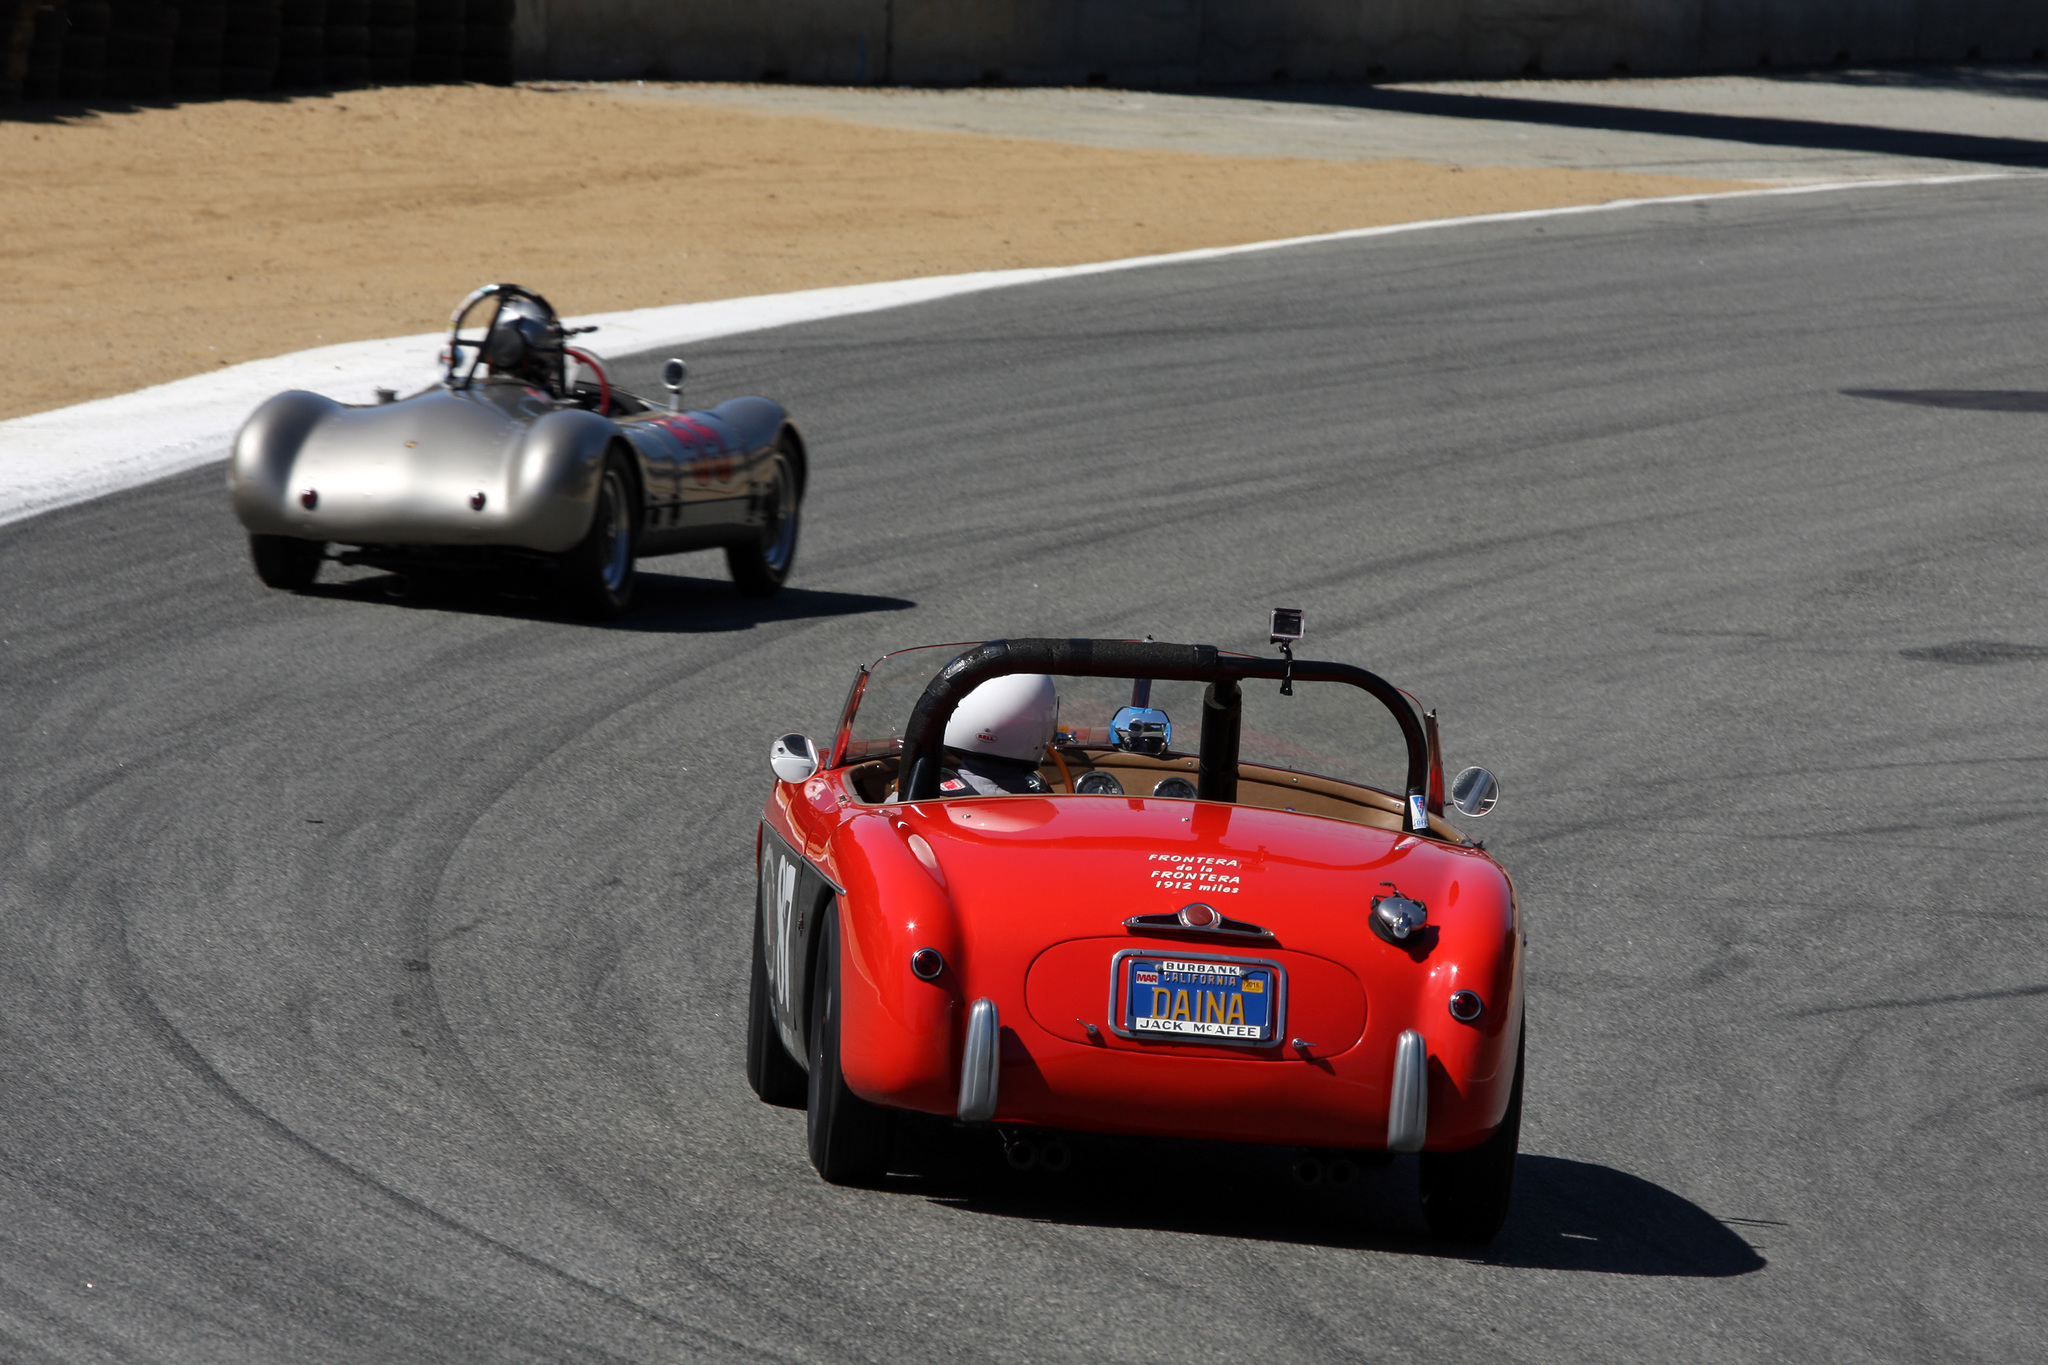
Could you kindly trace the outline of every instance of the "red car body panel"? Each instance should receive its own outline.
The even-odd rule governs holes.
[[[763,820],[830,885],[845,947],[840,1061],[849,1088],[878,1105],[952,1115],[958,1100],[967,1005],[983,997],[996,1003],[1002,1024],[998,1123],[1072,1130],[1342,1148],[1384,1148],[1397,1037],[1413,1028],[1427,1041],[1427,1150],[1462,1150],[1483,1141],[1500,1123],[1509,1100],[1522,1015],[1522,934],[1511,881],[1491,858],[1445,826],[1421,836],[1336,818],[1208,801],[1081,795],[974,797],[900,804],[866,805],[839,769],[775,788]],[[1123,1037],[1110,1027],[1112,959],[1132,947],[1156,954],[1271,960],[1286,970],[1286,1012],[1277,1044],[1257,1048]],[[1273,933],[1269,940],[1232,940],[1125,928],[1129,916],[1175,911],[1195,898]],[[1370,928],[1371,903],[1388,885],[1429,907],[1429,928],[1413,948],[1384,941]],[[1448,999],[1460,988],[1478,992],[1485,1010],[1470,1024],[1452,1018]],[[929,946],[947,963],[936,981],[921,980],[908,968],[913,952]]]

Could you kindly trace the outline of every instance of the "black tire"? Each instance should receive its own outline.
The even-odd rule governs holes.
[[[801,485],[796,472],[796,456],[793,437],[785,432],[779,441],[772,467],[770,501],[759,539],[725,547],[730,574],[741,595],[754,599],[773,596],[783,586],[794,564],[800,527]]]
[[[325,543],[292,537],[251,534],[249,538],[252,558],[258,576],[265,585],[275,589],[299,591],[308,587],[315,581],[325,556]]]
[[[751,1088],[764,1103],[790,1108],[803,1108],[807,1102],[808,1076],[789,1053],[774,1022],[765,957],[765,924],[771,887],[764,876],[757,898],[746,1038],[746,1075]]]
[[[825,1181],[840,1185],[873,1185],[886,1174],[889,1154],[889,1113],[855,1095],[845,1083],[840,1060],[841,962],[837,910],[827,910],[822,917],[818,965],[811,1000],[806,1134],[811,1162]]]
[[[1462,1152],[1421,1154],[1419,1178],[1424,1217],[1431,1231],[1441,1238],[1468,1244],[1491,1243],[1505,1221],[1510,1206],[1518,1151],[1523,1100],[1525,1040],[1518,1040],[1517,1061],[1510,1097],[1501,1123],[1492,1136],[1476,1147]]]
[[[581,542],[558,557],[563,604],[572,612],[587,619],[608,620],[618,618],[630,603],[635,579],[634,561],[636,533],[635,488],[624,460],[616,452],[605,458],[590,530]]]

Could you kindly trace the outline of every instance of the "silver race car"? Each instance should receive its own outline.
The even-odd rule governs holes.
[[[782,407],[762,397],[735,398],[703,412],[682,409],[683,361],[669,359],[662,374],[670,399],[664,408],[611,385],[600,360],[569,343],[574,334],[539,294],[512,284],[491,284],[475,291],[454,311],[441,382],[407,398],[382,390],[375,405],[351,406],[305,391],[284,392],[258,407],[236,437],[229,470],[232,505],[249,536],[257,574],[271,588],[304,589],[327,560],[380,567],[405,576],[470,571],[528,573],[579,614],[606,619],[623,612],[632,594],[635,558],[723,546],[735,584],[747,596],[768,596],[782,586],[794,559],[806,472],[804,441]]]

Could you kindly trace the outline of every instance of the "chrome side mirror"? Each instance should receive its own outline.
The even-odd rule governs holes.
[[[1170,748],[1172,735],[1171,721],[1165,712],[1149,707],[1127,706],[1116,712],[1110,723],[1111,743],[1120,751],[1152,755],[1162,754]]]
[[[664,362],[661,373],[661,382],[671,395],[671,411],[682,411],[682,391],[688,372],[688,366],[684,360],[672,357]]]
[[[1474,766],[1460,771],[1450,784],[1449,796],[1451,804],[1464,815],[1475,818],[1485,815],[1493,808],[1499,797],[1499,782],[1489,770]]]
[[[792,784],[805,781],[818,771],[820,763],[815,746],[808,736],[798,733],[791,733],[778,738],[771,746],[769,758],[771,768],[779,781]]]

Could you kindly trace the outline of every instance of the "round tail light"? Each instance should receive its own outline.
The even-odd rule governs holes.
[[[911,970],[920,980],[935,981],[944,970],[945,964],[942,954],[935,949],[927,947],[916,950],[911,956]]]
[[[1219,927],[1223,918],[1219,912],[1206,903],[1195,902],[1181,908],[1178,913],[1178,919],[1183,926],[1190,929],[1209,929]]]
[[[487,498],[486,493],[482,491],[475,491],[468,497],[468,503],[473,511],[480,512],[486,507]]]
[[[1483,1012],[1484,1006],[1482,999],[1477,993],[1469,990],[1458,990],[1449,997],[1449,1011],[1454,1019],[1464,1023],[1470,1023],[1478,1019]]]
[[[316,489],[308,488],[301,491],[298,495],[298,501],[302,508],[309,511],[313,510],[317,507],[319,496]]]

